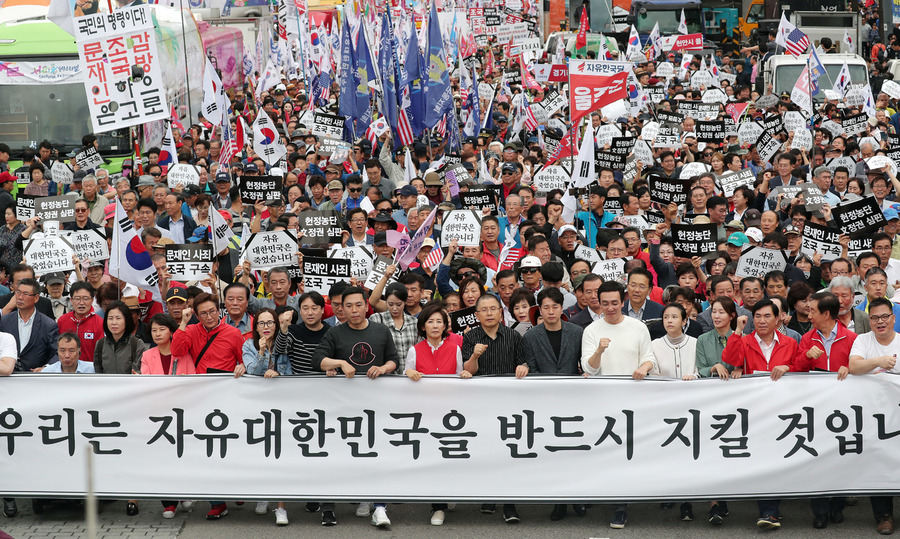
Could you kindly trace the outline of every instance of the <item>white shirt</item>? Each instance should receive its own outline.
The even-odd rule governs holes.
[[[15,337],[8,333],[0,332],[0,358],[5,357],[10,357],[18,361],[18,352]]]
[[[582,356],[581,361],[583,370],[590,375],[630,375],[645,362],[653,362],[653,369],[657,369],[656,360],[652,352],[649,331],[643,322],[624,316],[618,324],[610,324],[604,319],[593,322],[584,330],[582,341]],[[600,338],[610,338],[609,347],[603,352],[599,369],[592,368],[589,363],[590,358],[596,352]]]
[[[772,353],[777,342],[779,342],[777,330],[774,334],[774,338],[770,344],[766,345],[763,341],[759,336],[760,335],[754,333],[754,336],[766,360],[767,364],[770,362]]]
[[[899,281],[900,281],[900,260],[890,258],[885,269],[888,279],[888,284],[892,285]]]
[[[862,357],[864,359],[870,359],[887,355],[892,355],[896,357],[900,354],[900,339],[895,332],[893,342],[887,345],[883,345],[878,342],[873,331],[868,333],[858,335],[853,344],[849,355]],[[890,372],[900,372],[900,365],[896,365]],[[880,368],[874,368],[871,372],[885,372],[885,370]]]
[[[19,351],[25,348],[29,342],[31,336],[35,318],[38,312],[35,309],[27,321],[23,320],[19,311],[17,311],[17,318],[19,338]]]

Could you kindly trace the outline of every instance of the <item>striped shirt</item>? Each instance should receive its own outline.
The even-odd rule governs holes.
[[[517,366],[526,364],[522,346],[523,339],[518,332],[502,325],[498,328],[496,339],[489,337],[481,326],[474,327],[463,337],[462,357],[464,362],[469,360],[476,344],[488,344],[487,350],[478,358],[479,369],[477,375],[513,374]]]
[[[290,325],[287,333],[277,332],[274,348],[276,354],[288,354],[293,374],[303,374],[317,372],[313,367],[312,357],[322,338],[330,326],[325,322],[320,330],[314,331],[307,328],[303,323]]]
[[[369,321],[384,325],[389,329],[399,357],[400,363],[396,372],[402,374],[405,370],[405,361],[410,349],[422,339],[418,336],[417,324],[417,319],[411,315],[404,313],[403,316],[404,320],[401,329],[396,328],[395,324],[389,311],[384,311],[370,316]]]

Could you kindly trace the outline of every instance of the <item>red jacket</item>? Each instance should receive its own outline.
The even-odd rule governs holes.
[[[95,313],[92,309],[88,316],[80,320],[75,319],[73,310],[61,316],[57,322],[60,334],[71,332],[77,334],[80,342],[82,361],[93,362],[96,343],[104,336],[104,322],[103,318]]]
[[[196,359],[212,335],[217,335],[196,366],[196,374],[205,374],[208,369],[214,369],[232,372],[238,363],[242,363],[242,349],[244,340],[240,330],[221,321],[216,327],[209,331],[200,323],[187,326],[183,331],[180,327],[174,334],[171,349],[172,354],[179,357],[186,356]]]
[[[756,339],[756,331],[748,335],[744,336],[734,333],[728,338],[722,357],[725,362],[743,369],[744,374],[752,374],[756,372],[770,372],[774,366],[787,365],[791,371],[798,370],[792,367],[797,353],[798,346],[795,340],[778,332],[778,338],[771,355],[771,360],[767,362]]]
[[[813,328],[802,337],[794,364],[798,371],[818,370],[836,372],[843,366],[849,367],[849,354],[857,335],[846,328],[840,321],[836,321],[837,327],[836,338],[831,348],[831,354],[824,353],[816,359],[807,358],[806,354],[814,345],[825,352],[826,349],[816,329]]]

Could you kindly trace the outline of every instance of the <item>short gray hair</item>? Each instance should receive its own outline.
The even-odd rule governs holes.
[[[82,180],[82,186],[86,183],[91,182],[97,183],[97,179],[95,175],[91,174],[87,174]]]
[[[854,288],[853,282],[851,278],[846,276],[835,276],[831,281],[828,290],[832,291],[836,288],[846,288],[853,292]]]
[[[818,177],[822,175],[822,173],[827,172],[831,174],[831,169],[823,165],[814,169],[814,176]]]

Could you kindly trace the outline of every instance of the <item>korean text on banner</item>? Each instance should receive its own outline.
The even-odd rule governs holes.
[[[775,382],[767,376],[728,381],[644,381],[558,377],[515,379],[493,376],[469,380],[430,376],[415,384],[400,376],[364,379],[288,377],[276,383],[261,377],[80,375],[74,384],[70,375],[24,374],[4,380],[3,460],[0,496],[84,497],[85,445],[69,441],[88,435],[92,441],[98,496],[123,499],[152,492],[156,498],[411,501],[454,500],[549,501],[590,500],[595,502],[702,499],[745,499],[829,496],[833,493],[894,494],[900,479],[900,458],[894,437],[900,425],[900,377],[890,374],[852,376],[838,383],[833,373],[786,376]],[[66,430],[53,437],[40,435],[54,424]],[[158,462],[152,475],[134,462]],[[398,471],[414,466],[416,481]],[[558,473],[561,462],[580,473]],[[731,473],[696,473],[700,470],[726,469]],[[465,462],[467,474],[452,465]],[[514,473],[526,463],[530,473]]]
[[[169,113],[150,6],[138,5],[118,9],[113,13],[99,13],[76,18],[75,36],[82,69],[85,74],[84,82],[93,130],[98,133],[169,118]]]

